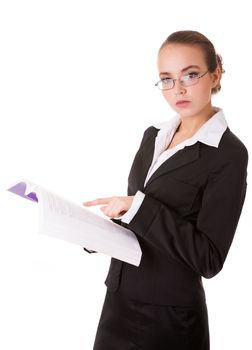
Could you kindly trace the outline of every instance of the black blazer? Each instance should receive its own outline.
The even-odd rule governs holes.
[[[247,150],[243,143],[227,128],[222,137],[218,148],[210,146],[200,142],[180,150],[162,164],[150,178],[144,188],[144,182],[153,157],[155,138],[159,129],[150,126],[145,132],[128,177],[128,195],[134,195],[139,189],[145,194],[145,198],[137,213],[129,224],[113,219],[117,223],[130,229],[136,234],[142,249],[142,259],[139,267],[112,258],[108,274],[105,283],[109,291],[115,292],[118,288],[130,298],[144,302],[169,305],[193,305],[206,300],[201,277],[210,278],[216,275],[222,268],[234,236],[245,198],[248,155]]]

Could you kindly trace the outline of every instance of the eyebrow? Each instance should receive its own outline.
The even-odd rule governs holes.
[[[189,69],[194,68],[199,69],[201,68],[197,65],[190,65],[186,67],[181,70],[182,73],[188,70]],[[167,72],[160,72],[159,76],[164,75],[171,75],[171,73]]]

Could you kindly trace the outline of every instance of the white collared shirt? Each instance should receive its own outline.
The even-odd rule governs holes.
[[[198,141],[211,146],[218,148],[220,140],[228,125],[223,112],[220,108],[215,108],[216,113],[202,125],[192,137],[187,139],[170,149],[166,149],[170,143],[177,128],[181,122],[179,115],[175,115],[172,119],[167,122],[160,123],[153,126],[159,130],[155,140],[155,148],[152,163],[148,171],[145,181],[144,186],[152,175],[160,166],[164,162],[177,152],[187,146],[193,145]],[[137,192],[134,197],[131,207],[120,219],[125,223],[129,223],[137,212],[143,201],[145,196],[144,192],[138,191]]]

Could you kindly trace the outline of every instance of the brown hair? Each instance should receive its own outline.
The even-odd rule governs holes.
[[[193,45],[197,46],[201,48],[205,57],[206,62],[209,72],[214,72],[218,66],[220,68],[221,74],[225,72],[223,68],[222,57],[216,53],[215,49],[212,43],[209,39],[199,32],[188,30],[183,31],[177,31],[169,35],[160,47],[159,52],[166,46],[169,44],[177,43],[178,44],[184,44]],[[221,75],[217,86],[212,89],[212,93],[217,93],[221,88],[220,81]]]

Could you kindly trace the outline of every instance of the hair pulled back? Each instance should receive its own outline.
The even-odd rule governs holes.
[[[218,84],[212,89],[212,93],[217,93],[221,88],[220,82],[222,73],[224,73],[222,58],[219,54],[216,53],[214,46],[210,40],[204,35],[197,31],[187,30],[182,31],[177,31],[169,35],[160,47],[159,52],[165,47],[169,44],[183,44],[191,46],[198,46],[203,52],[209,72],[214,72],[218,66],[221,72],[220,78]]]

